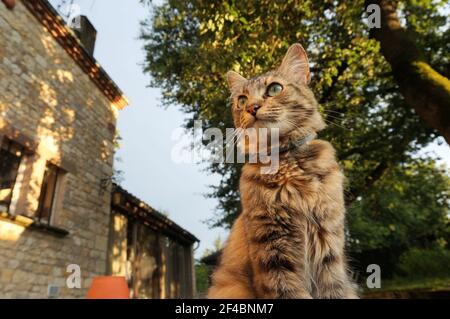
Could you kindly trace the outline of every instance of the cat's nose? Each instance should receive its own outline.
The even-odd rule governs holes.
[[[256,116],[257,111],[261,108],[261,105],[257,104],[253,104],[251,105],[247,108],[247,112],[254,116]]]

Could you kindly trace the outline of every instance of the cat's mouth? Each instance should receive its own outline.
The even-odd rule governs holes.
[[[276,128],[279,123],[278,118],[275,117],[261,112],[262,113],[254,114],[256,115],[246,117],[246,118],[242,124],[243,128],[254,128],[258,129],[263,128]]]

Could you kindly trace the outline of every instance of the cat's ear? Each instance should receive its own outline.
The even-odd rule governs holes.
[[[238,73],[234,71],[228,71],[226,75],[226,77],[230,90],[234,90],[236,88],[240,86],[248,80],[242,76]]]
[[[309,84],[310,80],[311,80],[309,66],[308,58],[306,52],[300,44],[297,43],[290,46],[278,70],[282,73],[296,80],[300,81],[304,84]]]

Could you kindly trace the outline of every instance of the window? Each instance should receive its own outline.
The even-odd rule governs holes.
[[[57,191],[58,186],[58,182],[61,170],[56,166],[50,163],[48,163],[46,167],[42,184],[40,197],[38,209],[36,214],[36,218],[40,221],[45,223],[50,224],[55,200],[55,195]]]
[[[22,146],[6,138],[3,138],[3,141],[0,146],[0,212],[8,213],[13,193],[14,185],[15,185],[19,167],[23,156],[24,151]]]

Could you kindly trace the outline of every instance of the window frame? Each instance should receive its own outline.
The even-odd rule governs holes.
[[[51,225],[53,224],[58,194],[61,183],[61,179],[63,178],[64,170],[59,167],[51,162],[48,161],[46,164],[43,179],[42,177],[41,189],[38,201],[38,206],[36,211],[34,215],[34,219],[40,223]],[[47,212],[48,216],[44,216],[44,206],[47,199],[47,194],[49,190],[49,181],[45,179],[48,178],[48,173],[50,168],[54,169],[55,179],[52,192],[51,194],[50,205]]]
[[[5,136],[0,136],[0,151],[7,152],[11,156],[15,156],[18,161],[15,171],[14,181],[12,181],[11,193],[9,196],[9,202],[5,202],[4,206],[6,207],[6,211],[0,210],[0,213],[5,213],[9,215],[11,214],[11,205],[13,204],[14,192],[16,188],[19,175],[21,167],[25,158],[26,150],[24,146]],[[15,153],[20,152],[20,156],[14,153],[14,149],[16,149]]]

